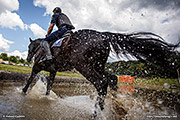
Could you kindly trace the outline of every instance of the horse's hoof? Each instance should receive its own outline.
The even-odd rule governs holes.
[[[27,91],[24,87],[22,90],[22,93],[26,94]]]
[[[50,95],[50,92],[46,92],[46,95]]]
[[[92,119],[93,120],[97,117],[97,112],[95,110],[91,117]]]
[[[27,93],[23,91],[22,92],[21,91],[22,95],[27,95]]]
[[[21,91],[22,95],[28,95],[26,93],[22,92]]]

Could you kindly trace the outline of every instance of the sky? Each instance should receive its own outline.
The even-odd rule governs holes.
[[[8,53],[8,55],[17,55],[25,59],[27,55],[28,46],[30,37],[33,39],[41,38],[45,37],[50,21],[53,9],[57,6],[61,8],[64,13],[68,15],[75,27],[75,31],[81,29],[92,29],[100,31],[106,31],[120,33],[145,32],[152,32],[159,35],[164,38],[167,42],[175,44],[180,38],[180,0],[0,0],[0,53]]]

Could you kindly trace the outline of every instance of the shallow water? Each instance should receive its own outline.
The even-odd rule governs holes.
[[[46,88],[46,84],[44,83],[40,80],[38,80],[31,90],[25,95],[21,92],[22,87],[1,87],[0,90],[0,117],[3,119],[12,119],[16,118],[18,119],[33,120],[31,119],[38,120],[78,120],[91,119],[92,114],[94,109],[95,100],[90,98],[91,97],[86,95],[72,96],[63,96],[63,98],[57,95],[52,91],[51,91],[49,96],[45,96]],[[105,117],[101,115],[96,118],[98,119],[102,119],[110,117],[111,112],[106,109],[105,109],[104,113],[107,113],[107,116]]]
[[[94,110],[95,98],[88,95],[94,96],[95,93],[91,90],[92,86],[85,85],[81,85],[81,87],[73,85],[75,87],[65,87],[60,90],[60,88],[56,88],[51,92],[49,97],[45,95],[46,89],[46,84],[40,80],[38,80],[31,90],[28,91],[27,95],[22,94],[21,90],[23,86],[18,86],[0,87],[0,118],[4,120],[18,119],[23,120],[84,120],[91,120],[91,117]],[[180,112],[179,109],[180,108],[178,100],[179,100],[177,96],[169,93],[158,93],[158,91],[143,90],[139,89],[135,89],[135,93],[118,93],[115,99],[112,95],[108,95],[105,103],[105,108],[102,113],[99,109],[97,120],[119,120],[123,119],[136,120],[146,120],[159,119],[178,120]],[[84,88],[88,89],[91,92],[85,92]],[[59,91],[62,91],[65,90],[61,96]]]

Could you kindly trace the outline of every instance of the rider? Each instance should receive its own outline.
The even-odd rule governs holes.
[[[49,42],[53,41],[51,40],[56,40],[62,37],[63,34],[69,30],[75,29],[75,28],[72,24],[69,18],[63,13],[62,13],[60,8],[59,7],[55,7],[57,8],[54,8],[53,12],[54,14],[52,16],[50,26],[49,26],[47,34],[45,39],[41,42],[41,46],[43,47],[46,54],[46,55],[45,59],[41,60],[40,62],[47,60],[52,60],[52,55],[50,49]],[[58,28],[58,30],[52,33],[51,33],[53,29],[53,28],[55,24]]]

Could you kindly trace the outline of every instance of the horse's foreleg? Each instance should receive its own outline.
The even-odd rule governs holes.
[[[35,77],[36,77],[37,73],[40,72],[40,69],[35,69],[38,68],[33,66],[30,78],[28,80],[26,85],[22,90],[25,94],[27,91],[27,90]]]
[[[37,74],[38,73],[32,72],[30,77],[27,82],[26,86],[21,90],[25,93],[26,93],[28,88],[29,88],[30,85]]]
[[[50,93],[50,91],[52,88],[53,83],[55,78],[56,72],[50,72],[50,75],[48,80],[47,81],[47,88],[46,95],[49,95]]]

